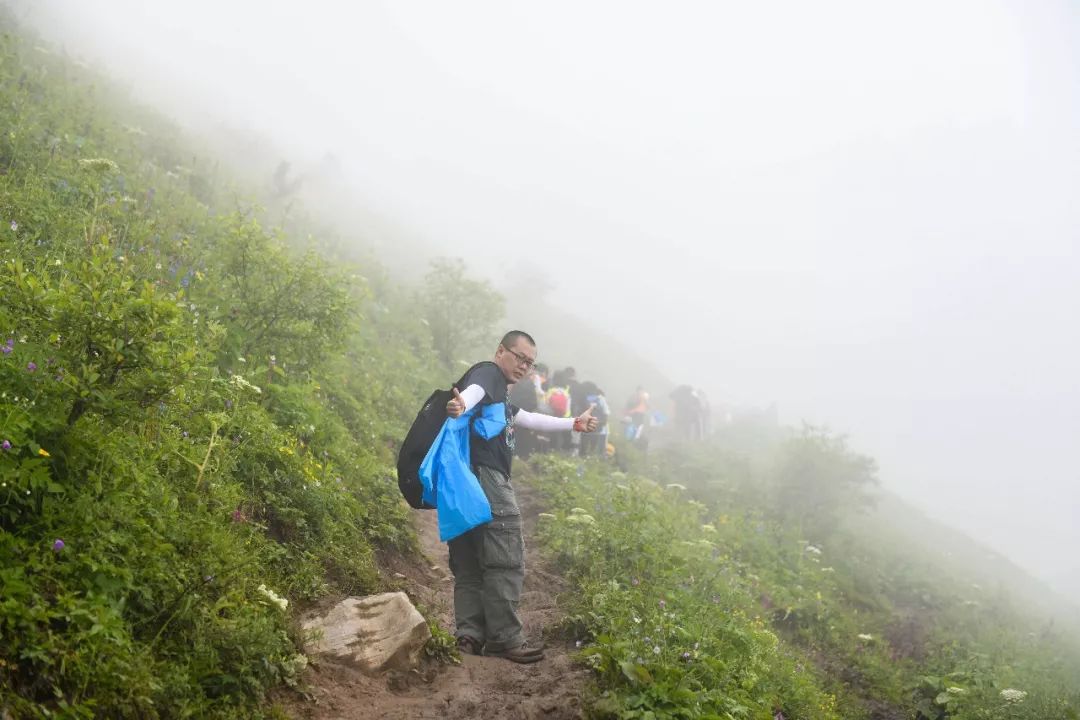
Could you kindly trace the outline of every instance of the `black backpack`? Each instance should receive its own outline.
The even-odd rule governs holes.
[[[421,407],[399,450],[397,462],[398,483],[400,491],[410,506],[416,509],[435,509],[422,500],[423,486],[419,476],[419,469],[431,446],[447,418],[446,405],[454,395],[451,390],[436,389]],[[460,379],[455,386],[463,389]]]

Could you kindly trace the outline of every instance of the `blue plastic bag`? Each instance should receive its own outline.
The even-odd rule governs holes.
[[[492,519],[490,505],[471,467],[469,439],[471,431],[488,440],[501,432],[506,424],[504,403],[480,406],[479,415],[473,422],[473,417],[477,412],[476,407],[460,417],[447,419],[420,466],[419,476],[424,487],[423,500],[437,508],[440,540],[446,542]]]

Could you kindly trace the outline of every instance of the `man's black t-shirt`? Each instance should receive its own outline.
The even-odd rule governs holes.
[[[509,477],[514,447],[514,418],[519,408],[510,405],[508,398],[508,384],[502,372],[496,364],[487,360],[473,366],[462,378],[460,391],[474,384],[480,386],[486,393],[480,404],[487,405],[502,402],[506,403],[506,426],[503,432],[487,440],[473,433],[470,434],[470,450],[472,464],[486,466],[498,471]]]

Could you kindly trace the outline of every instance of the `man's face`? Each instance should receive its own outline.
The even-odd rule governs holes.
[[[497,349],[494,360],[502,372],[508,383],[517,383],[528,373],[536,359],[536,348],[523,338],[519,338],[510,349],[500,344]]]

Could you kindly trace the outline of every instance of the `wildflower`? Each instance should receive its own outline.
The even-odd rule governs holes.
[[[653,653],[658,656],[661,652],[661,648],[657,645],[653,647]]]
[[[858,639],[864,641],[868,642],[874,639],[871,634],[862,633],[857,635]]]
[[[688,651],[684,651],[681,655],[681,659],[685,662],[689,662],[689,661],[692,657],[690,652]]]
[[[14,220],[12,220],[10,224],[11,231],[14,232],[18,230],[18,223]]]
[[[575,643],[575,647],[579,649],[582,647],[582,642],[581,640],[577,640]]]
[[[5,438],[0,444],[0,448],[4,451],[10,450],[12,446],[11,442]]]
[[[685,491],[687,489],[684,485],[677,483],[670,483],[666,485],[666,489],[671,490]]]
[[[52,550],[57,553],[58,553],[65,548],[65,544],[63,540],[58,538],[54,542],[52,545]]]
[[[666,606],[666,602],[664,599],[660,599],[658,603],[660,609],[663,610]]]
[[[79,164],[86,169],[102,172],[107,171],[115,171],[119,169],[117,163],[110,159],[104,158],[88,158],[79,160]]]
[[[231,513],[232,522],[237,523],[241,523],[246,522],[246,518],[244,514],[240,508],[238,508]]]
[[[1028,693],[1025,691],[1010,688],[1008,689],[1003,689],[999,694],[1004,701],[1009,704],[1016,704],[1022,702],[1026,697]]]
[[[951,686],[946,688],[946,692],[953,695],[962,695],[967,693],[966,689],[959,687],[955,686]]]
[[[557,518],[554,514],[543,512],[538,514],[538,518],[548,520],[552,520]],[[340,481],[340,478],[337,479]]]
[[[62,261],[60,259],[56,259],[54,262],[54,265],[59,267],[60,266],[62,265]]]
[[[631,581],[632,586],[637,586],[640,584],[640,580],[638,578],[634,577]]]
[[[38,451],[38,455],[44,457],[50,457],[50,453],[43,448],[39,448]]]
[[[265,584],[260,584],[258,591],[271,603],[275,605],[283,612],[287,609],[288,604],[288,600],[278,595],[272,590],[267,588]]]
[[[815,555],[821,555],[823,550],[813,545],[808,545],[803,549],[808,553]]]
[[[33,372],[37,370],[37,364],[32,361],[28,362],[26,368],[28,372]]]
[[[233,375],[230,380],[231,384],[239,388],[251,390],[257,394],[261,394],[262,392],[261,388],[252,384],[245,378],[239,375]]]
[[[632,621],[636,624],[640,624],[641,620],[639,617],[635,616],[633,618],[632,616]]]
[[[786,718],[783,713],[783,712],[779,710],[773,715],[773,720],[786,720]]]
[[[121,255],[117,257],[117,260],[122,263],[125,262],[126,262],[126,257],[122,255]]]
[[[715,526],[711,524],[703,524],[700,529],[704,532],[714,533],[716,530]]]
[[[155,264],[155,269],[160,271],[162,268],[162,264],[159,262]]]

